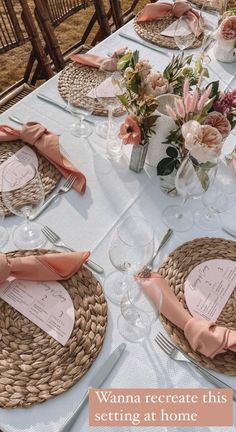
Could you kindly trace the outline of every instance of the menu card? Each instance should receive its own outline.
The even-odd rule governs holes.
[[[56,281],[33,281],[17,280],[10,276],[6,281],[0,284],[0,297],[6,302],[39,327],[64,346],[68,340],[73,329],[75,316],[73,303],[71,297],[63,286]]]
[[[25,185],[32,177],[33,179],[34,172],[30,166],[32,165],[38,168],[38,160],[36,155],[34,151],[29,147],[25,145],[13,155],[2,163],[0,166],[0,190],[6,192],[11,190],[15,190]],[[4,173],[4,180],[3,177],[3,171]]]
[[[204,262],[195,267],[190,273],[187,278],[184,286],[186,303],[191,314],[195,317],[201,317],[207,320],[216,321],[236,286],[236,262],[228,259],[212,259]]]

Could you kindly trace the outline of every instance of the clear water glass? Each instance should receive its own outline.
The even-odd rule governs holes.
[[[80,84],[76,82],[71,83],[69,90],[68,103],[68,109],[72,115],[74,120],[70,127],[71,132],[73,136],[85,138],[91,135],[93,131],[92,125],[87,121],[92,114],[94,110],[95,99],[95,95],[91,97],[87,96],[86,103],[81,103],[81,89]]]
[[[152,258],[154,251],[154,235],[153,228],[147,220],[141,217],[131,216],[122,221],[115,230],[109,248],[109,257],[112,264],[118,271],[113,272],[107,276],[104,282],[104,290],[108,298],[115,304],[120,304],[125,292],[131,291],[131,294],[136,295],[138,290],[137,285],[133,276],[140,271],[147,262]]]
[[[40,176],[35,166],[30,164],[26,166],[28,174],[29,172],[28,180],[23,184],[20,187],[9,190],[8,186],[11,167],[8,165],[3,169],[2,186],[2,198],[5,205],[12,213],[23,218],[24,218],[24,223],[17,226],[13,233],[13,241],[17,248],[22,249],[33,249],[41,247],[46,241],[45,237],[41,231],[42,226],[40,224],[30,221],[30,216],[37,212],[44,202],[44,191]]]
[[[195,35],[192,31],[188,24],[188,21],[185,16],[183,16],[178,19],[175,30],[174,37],[175,42],[180,51],[184,51],[185,49],[191,47],[195,39]],[[185,31],[182,30],[184,29]]]

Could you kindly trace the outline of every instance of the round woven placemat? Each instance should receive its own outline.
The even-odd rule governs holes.
[[[187,242],[179,247],[169,255],[167,259],[159,269],[160,274],[167,280],[172,290],[182,304],[187,310],[184,294],[184,284],[186,279],[189,274],[196,266],[205,261],[212,259],[228,259],[236,261],[236,242],[219,238],[208,238],[206,237]],[[181,330],[162,315],[161,320],[166,330],[169,334],[174,343],[198,362],[205,367],[216,370],[229,375],[236,376],[236,354],[230,351],[217,355],[213,360],[199,353],[194,352],[185,338],[183,331]],[[236,329],[236,287],[219,317],[217,323],[223,326]]]
[[[176,45],[173,37],[164,36],[159,34],[164,30],[177,19],[172,17],[161,19],[157,21],[150,21],[142,23],[137,23],[138,14],[134,20],[134,28],[140,37],[150,42],[160,46],[172,49],[180,49]],[[197,48],[201,46],[202,41],[202,37],[194,40],[193,44],[188,48]]]
[[[222,7],[222,3],[221,0],[214,0],[206,2],[205,0],[191,0],[191,3],[197,6],[199,7],[197,8],[202,8],[203,4],[205,9],[205,10],[214,11],[220,11]]]
[[[102,347],[107,323],[107,307],[101,285],[87,268],[82,267],[80,271],[68,280],[59,282],[68,290],[73,302],[75,311],[75,323],[71,336],[67,343],[63,346],[6,303],[0,299],[0,407],[4,408],[21,407],[26,407],[36,403],[40,403],[64,392],[74,384],[85,374],[96,358]],[[17,257],[25,255],[52,253],[52,251],[40,250],[35,251],[20,251],[8,253],[9,257]]]
[[[103,81],[110,75],[107,72],[99,70],[95,68],[80,65],[76,63],[70,63],[64,68],[59,77],[58,84],[58,89],[60,94],[64,100],[68,101],[69,96],[69,92],[71,84],[77,84],[76,87],[78,90],[78,97],[74,94],[74,105],[80,107],[88,108],[92,105],[93,109],[93,114],[100,116],[107,116],[107,109],[102,106],[97,99],[93,100],[94,99],[88,97],[88,93],[93,89],[97,87]],[[114,114],[118,116],[125,113],[123,108],[118,108],[114,110]]]
[[[38,170],[43,186],[45,195],[48,195],[57,185],[61,177],[61,175],[54,165],[53,165],[43,156],[38,153],[36,149],[33,149],[37,155],[38,161]],[[5,142],[1,142],[0,149],[0,164],[2,163],[10,157],[26,144],[28,144],[20,140]],[[3,206],[5,216],[8,216],[12,214],[8,208],[5,206],[0,193],[0,206]]]

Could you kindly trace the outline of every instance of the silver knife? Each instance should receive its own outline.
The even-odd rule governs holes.
[[[71,114],[69,108],[68,110],[67,104],[62,103],[57,101],[53,99],[52,98],[40,93],[37,93],[36,96],[40,99],[53,105]],[[94,124],[94,121],[88,118],[85,118],[84,120],[89,123]]]
[[[126,343],[122,343],[113,351],[104,363],[98,370],[95,375],[92,379],[90,383],[89,388],[100,388],[115,366],[123,353],[126,347]],[[89,394],[87,390],[84,396],[79,405],[69,418],[67,419],[63,425],[57,432],[69,432],[83,408],[88,402]]]
[[[122,31],[121,31],[117,34],[122,37],[126,39],[130,40],[139,44],[155,51],[157,51],[168,57],[170,57],[171,53],[170,55],[169,52],[164,49],[163,50],[155,45],[151,43],[147,42],[144,40],[139,39],[126,33]]]
[[[229,234],[230,235],[234,237],[236,237],[236,230],[233,229],[227,226],[222,226],[222,230]]]

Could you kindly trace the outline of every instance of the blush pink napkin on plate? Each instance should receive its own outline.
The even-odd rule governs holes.
[[[84,262],[86,262],[91,253],[88,252],[74,252],[70,253],[57,253],[42,255],[35,255],[13,258],[8,257],[6,254],[0,253],[0,283],[4,282],[9,276],[22,280],[48,281],[55,280],[64,280],[68,279],[76,273],[81,267]]]
[[[192,9],[191,5],[187,1],[181,0],[177,0],[173,3],[161,2],[147,4],[141,12],[139,13],[137,21],[139,23],[158,20],[167,17],[174,17],[179,18],[183,15],[187,17],[188,24],[191,29],[197,38],[202,32],[200,24],[200,16],[197,11]]]
[[[194,351],[198,351],[208,357],[212,358],[216,355],[229,350],[236,352],[236,331],[217,325],[213,322],[191,316],[187,310],[182,306],[164,278],[159,273],[152,273],[150,278],[139,280],[140,285],[150,298],[154,304],[159,304],[159,298],[156,293],[158,287],[161,289],[163,298],[161,313],[170,321],[184,331],[185,336]]]
[[[80,171],[76,169],[66,157],[61,154],[59,146],[59,140],[58,136],[48,131],[45,127],[38,123],[32,122],[28,122],[20,129],[16,129],[6,125],[0,125],[0,141],[13,141],[19,139],[36,148],[41,155],[45,156],[58,170],[66,179],[71,174],[75,175],[77,178],[73,185],[74,188],[79,192],[83,194],[86,188],[86,178]]]
[[[72,56],[71,55],[70,59],[77,63],[78,63],[82,65],[91,67],[104,70],[107,71],[113,72],[117,70],[117,63],[118,59],[115,57],[105,57],[89,54],[76,54]]]

